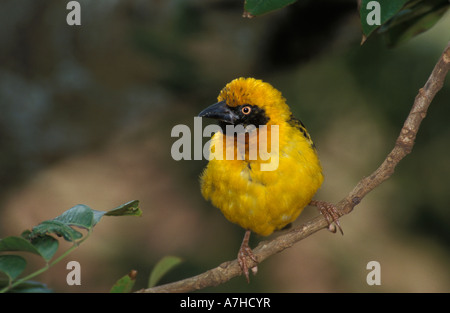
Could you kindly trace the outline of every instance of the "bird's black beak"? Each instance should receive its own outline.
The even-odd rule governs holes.
[[[221,101],[219,102],[214,104],[208,107],[199,113],[198,117],[203,117],[216,119],[227,123],[234,124],[238,118],[238,117],[230,108],[227,104],[226,101]]]

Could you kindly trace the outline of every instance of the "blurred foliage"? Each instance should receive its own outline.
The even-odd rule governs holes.
[[[0,240],[0,252],[20,251],[33,253],[42,257],[45,261],[46,265],[42,268],[26,276],[19,279],[18,278],[26,268],[27,263],[25,259],[18,255],[4,254],[0,255],[0,272],[6,274],[8,281],[0,281],[0,293],[9,291],[16,292],[29,292],[27,285],[34,291],[36,287],[33,283],[29,284],[29,280],[47,270],[59,262],[88,238],[92,231],[94,226],[99,223],[103,216],[140,216],[142,213],[138,206],[140,202],[136,200],[129,202],[109,211],[101,211],[93,210],[85,205],[79,205],[75,206],[53,219],[41,222],[30,230],[24,231],[20,237],[16,236],[10,236]],[[63,237],[67,241],[73,243],[72,247],[66,251],[59,257],[51,261],[58,249],[59,243],[51,234]],[[88,231],[88,234],[83,237],[82,233],[75,229],[74,227],[83,229]]]
[[[146,288],[152,268],[166,255],[178,255],[185,261],[160,278],[160,284],[195,275],[234,257],[244,234],[240,228],[230,223],[199,195],[198,177],[206,161],[174,161],[170,155],[172,127],[179,124],[193,125],[193,119],[204,107],[215,102],[219,90],[231,79],[241,76],[252,76],[266,80],[282,91],[293,111],[307,126],[318,148],[327,179],[317,197],[331,201],[339,201],[360,178],[374,170],[391,148],[418,91],[422,87],[449,38],[450,22],[448,12],[428,31],[389,50],[376,30],[361,47],[361,20],[354,0],[298,1],[280,10],[250,19],[242,18],[243,0],[97,1],[80,0],[83,25],[69,28],[65,21],[67,10],[58,0],[3,0],[0,5],[0,166],[0,238],[59,213],[55,210],[82,202],[97,207],[111,207],[132,198],[141,200],[142,218],[102,224],[96,227],[96,236],[72,254],[83,267],[83,283],[81,287],[66,286],[66,267],[56,267],[42,275],[42,284],[30,285],[40,290],[48,285],[55,291],[105,291],[133,267],[138,273],[133,288]],[[421,128],[412,154],[402,161],[392,178],[368,196],[352,214],[341,220],[346,235],[339,239],[323,231],[261,264],[250,285],[241,277],[206,291],[296,292],[301,291],[449,291],[450,225],[448,190],[450,127],[446,119],[449,114],[450,85],[448,80],[435,99]],[[382,267],[382,286],[378,289],[369,288],[365,282],[365,266],[369,260],[379,260]],[[316,214],[314,210],[306,209],[298,223]],[[394,24],[393,18],[384,25],[393,31],[403,23]],[[265,239],[254,236],[251,241],[251,247]],[[438,1],[434,4],[429,16],[439,12]]]
[[[270,12],[284,7],[297,1],[298,0],[246,0],[244,5],[245,13],[248,17],[252,17]]]
[[[364,35],[368,37],[371,33],[382,25],[386,24],[390,19],[395,19],[395,15],[399,13],[399,12],[408,0],[390,1],[380,1],[360,0],[360,10],[361,24]],[[379,13],[379,23],[372,23],[375,21],[368,22],[373,19],[374,20],[377,13]]]
[[[178,257],[172,256],[167,256],[163,258],[155,265],[155,266],[150,275],[148,284],[148,288],[150,288],[156,286],[157,284],[164,275],[177,266],[182,262],[182,259]]]
[[[128,293],[132,292],[136,279],[137,272],[133,270],[130,273],[124,276],[117,281],[113,286],[110,291],[110,293]]]
[[[374,27],[366,28],[363,23],[363,30],[365,35],[369,36],[375,29],[379,28],[378,33],[382,34],[386,41],[388,46],[392,47],[408,40],[434,26],[450,7],[450,2],[447,0],[411,0],[409,1],[380,1],[382,20],[382,25],[379,27]],[[384,14],[383,9],[387,7],[392,10]],[[366,14],[361,14],[362,21]],[[397,5],[402,2],[402,5]]]
[[[380,0],[376,1],[368,0],[359,0],[359,9],[363,38],[362,43],[376,30],[386,38],[388,46],[394,46],[415,36],[429,29],[440,19],[450,6],[449,0]],[[253,17],[274,11],[296,2],[298,0],[244,0],[244,17]],[[378,16],[379,23],[373,23],[374,16]],[[335,13],[335,11],[331,11],[328,6],[324,11]],[[299,1],[305,5],[312,1]],[[321,22],[327,19],[322,15]],[[322,2],[322,8],[325,8]]]

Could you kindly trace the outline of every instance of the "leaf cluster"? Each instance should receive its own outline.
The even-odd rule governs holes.
[[[55,218],[41,222],[30,230],[26,230],[19,236],[10,236],[0,240],[0,272],[6,276],[6,280],[0,281],[0,292],[12,291],[19,292],[45,292],[50,291],[45,285],[28,280],[42,273],[60,261],[89,237],[95,225],[99,223],[103,216],[141,216],[142,212],[139,207],[139,201],[135,200],[124,204],[109,211],[102,211],[94,210],[86,205],[80,204],[71,208]],[[18,278],[26,270],[27,262],[23,256],[9,253],[12,252],[28,252],[39,256],[46,262],[44,267],[22,278]],[[74,244],[58,257],[54,258],[59,246],[58,237]],[[83,230],[88,231],[84,236],[81,231]]]
[[[446,0],[379,0],[375,1],[371,0],[358,0],[359,10],[362,33],[362,43],[375,34],[380,34],[385,38],[388,46],[394,46],[402,42],[406,41],[423,32],[431,28],[444,14],[450,6],[450,2]],[[245,0],[244,5],[244,17],[250,18],[268,13],[279,9],[296,2],[306,2],[309,0]],[[380,25],[368,23],[367,16],[372,12],[370,3],[379,3],[380,13]]]

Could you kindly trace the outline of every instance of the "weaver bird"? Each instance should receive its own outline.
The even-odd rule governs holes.
[[[332,224],[335,223],[342,232],[338,221],[339,215],[333,206],[321,201],[311,201],[323,181],[322,168],[313,142],[303,123],[294,117],[280,92],[267,83],[253,78],[238,78],[227,84],[219,93],[218,102],[200,112],[199,117],[216,119],[222,130],[215,133],[210,142],[215,158],[210,159],[200,178],[202,195],[221,211],[228,220],[239,225],[246,230],[237,258],[242,271],[249,282],[248,265],[249,257],[256,265],[258,261],[248,244],[251,232],[265,236],[285,227],[294,221],[308,204],[315,205],[328,221],[329,229],[333,230]],[[247,127],[243,145],[239,147],[238,132],[229,132],[229,126],[238,126]],[[265,149],[270,150],[270,160],[259,152]],[[275,167],[264,170],[262,166],[275,161]],[[277,135],[274,142],[272,137],[272,126],[276,126]],[[253,155],[249,148],[258,146],[258,153]],[[225,156],[231,150],[231,158]],[[264,126],[266,138],[261,130]],[[261,144],[266,146],[261,149]]]

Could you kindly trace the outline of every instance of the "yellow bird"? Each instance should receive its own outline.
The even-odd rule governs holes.
[[[281,229],[293,222],[308,204],[315,205],[326,218],[330,226],[334,222],[342,232],[338,220],[339,216],[333,206],[321,201],[311,201],[323,181],[322,168],[313,142],[303,123],[294,117],[281,93],[266,82],[252,78],[237,78],[226,85],[219,93],[218,102],[200,112],[199,117],[216,119],[221,129],[212,136],[210,144],[211,157],[200,178],[202,196],[221,211],[228,220],[239,225],[246,230],[238,256],[238,263],[249,282],[247,257],[258,263],[248,243],[251,232],[266,236],[270,235],[273,231]]]

